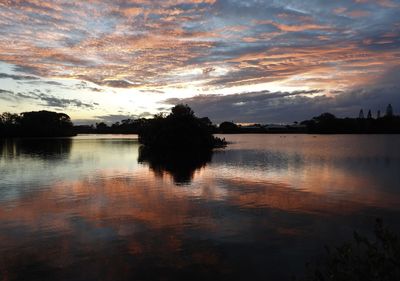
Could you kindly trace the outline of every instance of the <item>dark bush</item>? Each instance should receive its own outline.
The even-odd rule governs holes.
[[[382,221],[378,219],[375,226],[375,239],[372,241],[366,237],[355,232],[353,240],[333,249],[327,246],[327,256],[323,261],[322,265],[313,267],[308,266],[309,273],[305,280],[311,281],[389,281],[400,280],[400,242],[398,236],[383,226]]]

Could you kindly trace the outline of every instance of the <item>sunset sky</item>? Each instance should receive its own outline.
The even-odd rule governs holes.
[[[387,104],[391,102],[397,115],[400,111],[400,0],[306,0],[302,1],[278,0],[94,0],[81,1],[61,0],[47,1],[35,0],[0,0],[0,111],[19,112],[43,109],[66,112],[77,125],[102,121],[113,122],[126,118],[149,117],[160,112],[166,112],[176,103],[188,103],[199,116],[208,116],[216,123],[223,121],[272,123],[300,121],[328,111],[340,116],[357,116],[360,108],[371,109],[374,115],[379,108],[383,112]]]

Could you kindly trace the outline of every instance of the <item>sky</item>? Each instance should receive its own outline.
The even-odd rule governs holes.
[[[370,110],[375,116],[378,109],[384,112],[388,103],[392,103],[395,113],[400,113],[400,0],[280,0],[93,0],[81,1],[59,0],[48,1],[36,0],[0,0],[0,111],[17,113],[36,110],[48,110],[68,113],[76,124],[89,124],[102,121],[113,122],[128,118],[150,117],[161,112],[168,112],[173,105],[180,103],[189,104],[199,117],[208,116],[215,124],[224,121],[270,123],[288,123],[305,120],[324,112],[330,112],[338,116],[358,116],[359,109]]]

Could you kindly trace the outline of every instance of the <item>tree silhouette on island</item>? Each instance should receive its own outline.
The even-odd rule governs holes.
[[[173,107],[170,114],[166,116],[158,115],[151,119],[147,120],[147,123],[139,131],[139,142],[145,146],[154,149],[176,149],[180,150],[195,149],[211,149],[226,146],[227,142],[223,139],[213,136],[213,126],[208,118],[199,118],[195,116],[193,110],[187,105],[180,104]]]
[[[199,118],[195,116],[193,111],[189,106],[180,104],[173,107],[169,116],[158,115],[153,118],[148,120],[141,127],[139,131],[139,141],[142,145],[139,150],[138,163],[147,163],[157,176],[161,176],[165,173],[170,174],[177,185],[189,183],[192,179],[195,171],[204,167],[211,160],[213,152],[213,148],[218,148],[226,146],[227,142],[223,139],[213,136],[213,132],[215,128],[209,118]]]

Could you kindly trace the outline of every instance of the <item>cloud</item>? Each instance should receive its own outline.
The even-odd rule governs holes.
[[[336,102],[340,109],[345,110],[346,108],[353,109],[353,112],[360,108],[364,108],[364,111],[370,109],[375,113],[378,109],[383,113],[388,103],[392,103],[396,114],[400,114],[400,102],[399,98],[400,88],[400,67],[397,66],[389,69],[375,80],[373,80],[358,88],[344,92],[336,98]]]
[[[0,89],[0,93],[7,94],[13,94],[13,92],[8,90]]]
[[[76,85],[71,85],[64,83],[55,81],[47,80],[40,79],[31,81],[32,80],[25,80],[22,75],[22,78],[18,79],[20,84],[26,84],[40,86],[44,86],[48,85],[52,86],[56,86],[57,89],[61,89],[59,88],[70,90],[88,90],[92,92],[102,92],[105,90],[104,89],[97,87],[90,86],[86,81],[79,81],[81,82],[74,84]]]
[[[83,109],[93,109],[96,104],[94,103],[89,103],[83,102],[77,99],[60,98],[44,93],[39,90],[36,90],[28,92],[20,92],[14,93],[13,91],[1,90],[0,88],[0,93],[5,94],[0,96],[0,100],[1,99],[9,101],[18,101],[16,102],[27,101],[34,102],[40,105],[48,107],[52,107],[58,109],[64,109],[72,107]]]
[[[130,119],[149,118],[153,117],[155,115],[148,112],[144,112],[140,114],[113,114],[101,115],[95,116],[95,120],[94,121],[98,122],[102,122],[111,123],[120,122],[121,120]]]
[[[32,76],[19,74],[14,74],[0,73],[0,79],[5,79],[22,80],[36,80],[40,78]]]
[[[395,67],[374,81],[361,87],[344,91],[339,91],[325,92],[319,89],[308,91],[278,92],[272,92],[266,91],[234,94],[228,95],[204,95],[187,98],[177,98],[164,100],[163,103],[172,105],[181,103],[190,105],[198,116],[208,116],[215,122],[219,123],[225,121],[244,122],[277,123],[281,122],[290,123],[294,121],[300,121],[311,118],[325,112],[330,112],[341,117],[352,117],[356,116],[361,108],[365,110],[371,109],[374,114],[379,110],[383,113],[388,103],[391,103],[398,114],[400,111],[400,101],[398,97],[400,90],[400,85],[398,82],[400,78],[400,67]]]
[[[394,8],[399,6],[399,3],[394,3],[397,1],[387,0],[353,0],[357,3],[371,3],[379,5],[383,7],[390,8]]]
[[[137,119],[137,116],[133,115],[125,114],[109,114],[107,115],[103,115],[95,116],[95,121],[98,122],[112,123],[119,122],[122,120],[129,119]],[[93,120],[92,121],[93,123]]]
[[[285,79],[296,74],[313,71],[316,65],[321,64],[318,49],[326,49],[330,47],[335,55],[344,57],[348,49],[361,53],[367,46],[362,42],[375,42],[373,49],[369,44],[368,56],[358,59],[381,61],[385,59],[392,64],[398,63],[399,57],[393,56],[389,58],[388,53],[398,52],[400,42],[395,39],[373,40],[383,34],[393,33],[398,35],[400,27],[397,23],[399,8],[398,2],[387,0],[374,1],[360,0],[327,1],[315,0],[310,2],[292,1],[252,1],[228,0],[212,1],[190,0],[168,1],[91,1],[81,2],[19,0],[0,3],[1,20],[0,25],[0,60],[11,63],[19,69],[45,77],[75,78],[93,82],[99,85],[118,88],[167,86],[174,84],[194,82],[207,86],[217,87],[259,83]],[[317,51],[317,55],[307,54],[306,64],[296,63],[289,58],[276,58],[272,61],[268,60],[269,54],[283,47],[289,55],[305,48]],[[337,60],[332,64],[333,57],[324,65],[332,71],[344,64],[349,65],[350,61]],[[258,51],[263,52],[265,57],[246,62],[240,59]],[[203,69],[202,75],[192,76],[188,74],[192,68]],[[212,69],[226,66],[225,73],[218,73]],[[386,70],[384,64],[379,71]],[[280,71],[274,71],[279,65]],[[340,71],[347,71],[344,66]]]
[[[275,22],[270,20],[257,20],[256,19],[255,24],[262,25],[268,24],[273,26],[280,30],[280,31],[289,32],[309,31],[310,30],[327,30],[331,29],[331,27],[326,25],[310,24],[289,25]]]
[[[103,92],[104,90],[100,88],[96,87],[91,87],[87,82],[83,81],[80,81],[82,82],[76,84],[75,86],[75,90],[76,89],[80,90],[85,89],[89,90],[93,92]]]
[[[11,102],[15,100],[13,96],[13,92],[8,90],[0,89],[0,99],[7,101],[11,101]]]
[[[23,83],[30,84],[39,85],[43,84],[55,86],[61,86],[59,87],[65,86],[62,83],[54,81],[37,80],[33,81],[23,81]],[[19,79],[22,80],[26,80],[24,79]]]
[[[293,118],[300,117],[287,112],[289,107],[293,107],[293,105],[306,104],[310,103],[312,99],[311,96],[321,93],[321,90],[317,90],[304,91],[282,92],[274,92],[266,91],[242,93],[227,95],[203,95],[190,98],[180,99],[176,98],[164,100],[163,103],[172,105],[181,103],[186,104],[192,107],[198,116],[208,116],[215,122],[229,121],[242,122],[273,122],[284,121],[291,122]]]
[[[102,84],[106,86],[117,88],[127,88],[132,87],[136,84],[125,80],[107,80],[102,83],[100,82]]]
[[[0,74],[0,78],[16,80],[25,90],[30,84],[43,89],[48,85],[77,92],[85,89],[95,93],[115,88],[122,89],[133,88],[131,100],[138,91],[151,94],[162,91],[171,96],[172,89],[179,88],[179,96],[187,88],[187,97],[197,92],[206,93],[206,97],[230,108],[226,112],[197,97],[188,100],[198,106],[198,111],[213,114],[220,120],[231,116],[243,120],[261,120],[285,121],[291,119],[291,113],[296,114],[293,119],[308,118],[314,108],[330,110],[349,115],[361,95],[368,100],[375,96],[371,89],[382,89],[385,94],[382,99],[374,98],[377,103],[393,97],[388,82],[382,79],[379,85],[370,85],[370,81],[375,81],[389,70],[400,64],[400,22],[398,18],[400,7],[398,0],[352,0],[330,1],[319,0],[301,1],[289,0],[281,1],[209,0],[99,1],[49,1],[21,0],[17,1],[1,1],[0,9],[0,61],[8,63],[16,74]],[[285,96],[275,96],[271,91],[263,96],[254,94],[254,89],[267,88],[269,84],[284,89],[323,89],[326,95],[297,94]],[[59,100],[36,95],[36,99],[47,106],[67,106],[86,108],[95,104],[66,98]],[[249,93],[241,93],[236,103],[232,101],[237,95],[230,95],[220,98],[211,93],[240,93],[245,86]],[[73,85],[63,83],[64,79],[83,81]],[[340,95],[343,105],[338,104]],[[251,100],[243,100],[246,95]],[[203,110],[200,105],[209,107]]]
[[[154,89],[147,89],[149,90],[145,89],[142,89],[138,91],[145,93],[163,94],[166,93],[162,90]]]
[[[37,98],[41,101],[45,103],[43,104],[50,107],[58,108],[77,107],[83,109],[83,108],[90,109],[94,107],[94,104],[85,103],[80,100],[76,99],[71,99],[59,98],[41,93],[33,95],[33,98]]]

